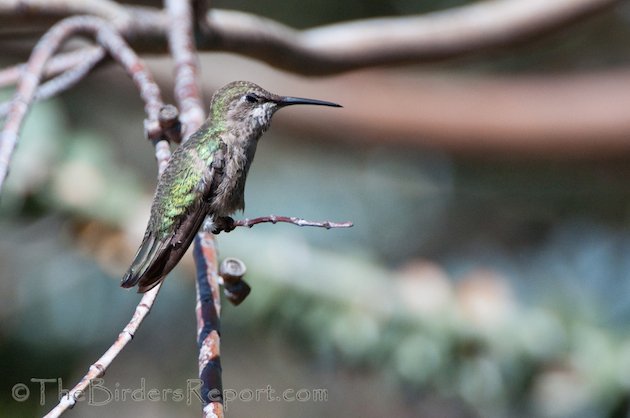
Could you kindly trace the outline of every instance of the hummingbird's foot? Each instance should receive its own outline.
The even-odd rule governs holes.
[[[234,219],[228,216],[223,216],[219,217],[216,217],[213,221],[212,225],[209,231],[214,234],[218,234],[221,232],[230,232],[236,228]]]

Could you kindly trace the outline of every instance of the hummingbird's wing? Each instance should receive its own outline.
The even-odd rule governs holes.
[[[151,211],[151,217],[142,242],[133,262],[121,282],[121,286],[127,288],[139,285],[138,293],[144,293],[160,283],[181,259],[190,245],[210,210],[210,197],[216,187],[217,181],[213,164],[207,165],[208,160],[198,164],[190,164],[191,160],[198,161],[199,157],[195,150],[184,148],[180,152],[190,154],[176,159],[169,165],[160,179]]]
[[[124,277],[121,286],[126,288],[138,285],[138,293],[144,293],[160,283],[175,266],[184,255],[202,224],[208,212],[205,208],[199,207],[192,210],[181,218],[179,225],[176,231],[165,237],[161,237],[153,231],[148,230],[130,268]]]

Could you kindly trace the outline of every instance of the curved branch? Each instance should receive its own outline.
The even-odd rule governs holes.
[[[493,0],[416,16],[358,20],[299,31],[270,19],[242,12],[212,9],[208,14],[208,30],[201,33],[198,42],[200,50],[233,52],[261,60],[275,67],[303,74],[331,74],[361,68],[394,64],[430,62],[520,42],[553,30],[619,2],[619,0]],[[165,52],[166,36],[169,24],[165,14],[155,8],[120,6],[116,9],[116,27],[133,45],[138,52]],[[95,1],[88,1],[84,6],[78,2],[67,13],[78,12],[82,7],[82,12],[103,16],[112,13],[93,7]],[[0,6],[0,15],[25,11]],[[42,4],[44,0],[20,0],[21,4]],[[41,11],[27,9],[32,14]]]
[[[202,47],[238,53],[262,60],[273,66],[303,74],[327,74],[372,66],[435,61],[494,47],[507,45],[541,34],[615,3],[617,0],[502,0],[498,1],[485,1],[453,9],[409,17],[368,19],[342,23],[301,31],[295,30],[271,20],[235,11],[214,10],[209,13],[209,24],[214,37],[205,42]]]
[[[13,99],[2,131],[0,135],[0,189],[3,185],[22,124],[30,106],[34,99],[48,60],[64,41],[77,33],[84,32],[93,33],[97,42],[107,50],[127,71],[140,90],[140,94],[145,104],[145,110],[153,128],[148,131],[149,135],[159,135],[158,113],[163,105],[158,88],[144,65],[116,31],[108,22],[100,18],[85,16],[78,16],[63,20],[57,24],[46,33],[34,48],[26,68],[20,79],[17,90]]]

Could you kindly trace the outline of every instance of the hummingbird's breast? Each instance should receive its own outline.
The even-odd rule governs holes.
[[[244,192],[247,175],[256,150],[257,140],[247,141],[232,140],[235,138],[228,138],[225,142],[225,160],[223,166],[222,172],[219,176],[219,180],[214,197],[211,203],[211,211],[216,216],[228,216],[238,210],[243,210],[245,205],[244,200]]]

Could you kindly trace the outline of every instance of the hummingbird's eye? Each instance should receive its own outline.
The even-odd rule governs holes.
[[[247,94],[245,97],[246,100],[251,103],[257,103],[258,101],[258,97],[256,95],[252,94]]]

